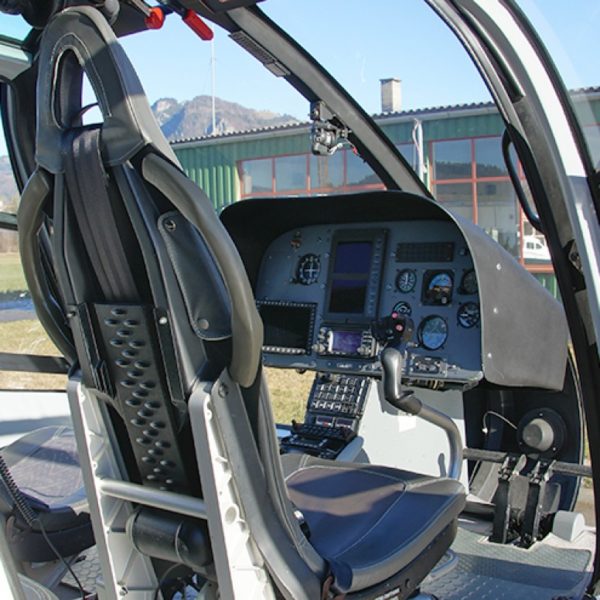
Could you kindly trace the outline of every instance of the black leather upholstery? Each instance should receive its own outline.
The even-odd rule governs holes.
[[[34,431],[20,438],[2,450],[2,454],[15,482],[42,523],[46,532],[59,551],[66,556],[77,554],[94,543],[86,496],[73,431],[67,427],[46,427]],[[39,527],[30,528],[18,518],[9,525],[11,550],[17,559],[28,561],[52,560],[56,558],[44,540]]]
[[[331,565],[335,565],[339,586],[343,582],[349,590],[361,590],[378,584],[401,570],[425,551],[430,543],[455,519],[464,507],[465,498],[463,486],[456,480],[430,477],[387,467],[330,461],[303,455],[284,455],[282,459],[284,469],[289,473],[286,478],[290,499],[302,513],[310,531],[310,542]]]

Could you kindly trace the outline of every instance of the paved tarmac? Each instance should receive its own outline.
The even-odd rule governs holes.
[[[34,392],[12,391],[0,391],[0,447],[7,445],[25,433],[44,426],[69,424],[71,421],[66,393],[58,392]]]
[[[27,319],[31,319],[35,318],[35,314],[32,300],[28,297],[23,297],[25,298],[0,302],[0,322],[8,322]]]

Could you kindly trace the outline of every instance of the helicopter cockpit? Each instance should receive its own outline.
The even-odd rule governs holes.
[[[575,509],[580,480],[593,472],[584,461],[584,405],[592,458],[600,451],[592,382],[598,379],[597,355],[592,350],[594,312],[585,293],[593,253],[576,233],[589,219],[564,216],[568,184],[577,189],[579,216],[595,199],[583,175],[576,185],[561,168],[552,120],[558,113],[545,107],[541,95],[561,103],[561,82],[540,89],[524,65],[529,53],[544,57],[538,38],[522,36],[527,21],[512,2],[429,2],[474,56],[503,113],[506,144],[514,146],[539,214],[531,217],[547,236],[562,294],[561,304],[485,231],[437,202],[396,147],[381,134],[376,124],[327,72],[251,0],[55,2],[39,9],[32,3],[0,3],[2,11],[22,13],[37,29],[24,46],[31,58],[18,68],[6,57],[1,101],[13,166],[24,183],[16,223],[24,271],[38,317],[69,367],[67,392],[74,427],[68,438],[29,439],[6,449],[0,467],[0,548],[7,580],[15,597],[30,597],[31,590],[65,594],[62,577],[69,570],[83,597],[165,598],[331,600],[475,598],[485,586],[493,597],[581,597],[597,584],[596,535]],[[275,75],[288,81],[310,102],[313,151],[332,155],[341,138],[371,166],[385,189],[327,195],[256,198],[232,203],[218,216],[206,194],[187,175],[153,117],[136,73],[117,37],[157,27],[173,13],[202,38],[212,35],[206,21],[219,27]],[[290,423],[274,423],[266,368],[297,372],[313,378],[301,418]],[[80,464],[54,504],[39,499],[50,483],[42,468],[31,481],[30,462]],[[102,117],[87,124],[82,94],[83,79],[88,79]],[[86,589],[73,573],[78,563],[94,563],[100,570]],[[513,178],[524,213],[532,213],[518,175]],[[580,150],[571,158],[587,176],[590,165]],[[518,57],[504,37],[511,32],[522,46]],[[507,149],[507,171],[516,172]]]

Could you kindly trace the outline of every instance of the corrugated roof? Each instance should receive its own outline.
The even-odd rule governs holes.
[[[485,102],[478,102],[439,106],[384,113],[378,113],[371,115],[374,120],[379,121],[392,119],[416,117],[440,113],[495,109],[495,104],[489,100]],[[234,131],[216,135],[210,135],[179,139],[171,141],[171,145],[185,144],[210,140],[217,140],[252,134],[271,132],[282,132],[298,130],[311,126],[310,120],[280,125]],[[591,86],[569,90],[571,96],[595,94],[600,94],[600,86]]]

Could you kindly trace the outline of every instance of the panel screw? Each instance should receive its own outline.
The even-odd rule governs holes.
[[[175,231],[177,226],[175,222],[171,219],[165,221],[165,229],[170,232],[171,232]]]

